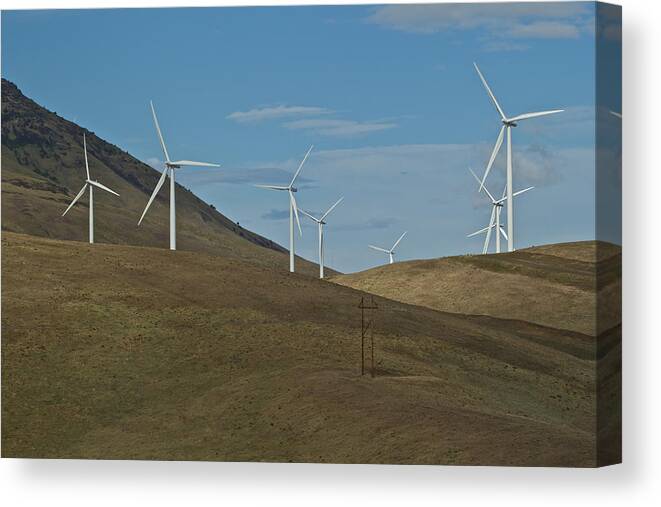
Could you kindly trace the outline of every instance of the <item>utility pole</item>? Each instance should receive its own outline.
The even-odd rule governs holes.
[[[361,376],[364,376],[365,372],[364,364],[365,366],[365,339],[369,332],[369,336],[371,344],[371,376],[373,379],[375,375],[374,356],[374,316],[373,312],[378,309],[378,305],[375,303],[373,295],[369,297],[369,301],[366,301],[365,296],[361,296],[359,307],[361,310]],[[366,309],[367,311],[367,319],[366,316]]]

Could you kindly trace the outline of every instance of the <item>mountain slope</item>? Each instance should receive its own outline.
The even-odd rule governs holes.
[[[2,330],[2,456],[27,457],[412,463],[592,466],[596,464],[595,408],[596,342],[592,337],[517,321],[451,314],[379,298],[374,340],[377,378],[359,376],[360,314],[357,305],[363,293],[350,288],[215,255],[150,248],[60,241],[4,232],[2,240]],[[618,352],[611,347],[600,350],[605,358]]]
[[[83,133],[86,133],[91,176],[121,194],[119,198],[100,191],[95,192],[95,241],[105,243],[168,247],[169,221],[169,194],[165,185],[139,228],[137,222],[160,175],[157,171],[88,131],[45,109],[23,95],[13,83],[2,79],[2,230],[61,239],[87,241],[88,197],[84,196],[64,218],[60,216],[84,183]],[[242,228],[196,197],[192,192],[177,184],[177,245],[180,250],[191,250],[244,259],[281,269],[288,269],[286,250],[270,240]],[[300,271],[313,275],[316,269],[313,264],[300,259]]]
[[[522,320],[561,329],[576,331],[593,336],[620,324],[621,313],[617,311],[621,302],[621,248],[614,245],[591,241],[528,248],[504,254],[449,257],[430,260],[409,261],[379,267],[353,274],[340,275],[332,278],[334,282],[403,302],[455,313],[488,315],[500,318]],[[603,309],[598,328],[596,310],[598,296]]]

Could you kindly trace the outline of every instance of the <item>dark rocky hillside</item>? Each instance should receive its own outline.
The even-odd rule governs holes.
[[[89,163],[92,177],[120,193],[120,198],[101,192],[95,193],[95,241],[105,243],[168,247],[168,196],[167,187],[162,190],[141,226],[137,227],[137,222],[160,175],[156,170],[87,130],[47,110],[23,95],[15,84],[2,79],[2,230],[66,240],[87,241],[88,201],[84,196],[64,219],[62,214],[84,182],[83,133],[87,136]],[[201,200],[184,187],[177,185],[177,243],[180,250],[201,251],[255,262],[288,270],[286,250],[274,242],[241,227]],[[314,274],[314,266],[302,260],[299,265],[302,272]]]

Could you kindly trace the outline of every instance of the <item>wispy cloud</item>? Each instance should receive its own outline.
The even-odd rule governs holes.
[[[254,108],[247,111],[239,111],[228,114],[226,118],[241,124],[256,124],[268,121],[279,121],[281,126],[287,129],[307,131],[319,136],[346,137],[357,136],[379,131],[396,128],[398,124],[391,120],[370,120],[364,121],[342,118],[329,118],[328,115],[334,115],[338,113],[332,109],[322,107],[292,106],[279,105],[272,107]]]
[[[357,177],[373,178],[376,186],[386,172],[390,177],[416,178],[418,184],[425,185],[427,180],[434,181],[440,174],[465,173],[465,178],[457,180],[472,186],[472,179],[467,169],[471,165],[476,171],[485,164],[493,147],[490,142],[475,144],[437,144],[381,146],[347,149],[319,151],[311,165],[311,169],[320,174],[333,174],[337,177],[352,174]],[[568,167],[575,169],[575,160],[584,160],[585,156],[582,149],[569,149],[547,148],[545,144],[517,144],[515,163],[519,184],[524,185],[548,186],[556,184],[563,178],[562,173]],[[504,160],[505,150],[501,150],[493,171],[496,176],[495,186],[500,184],[499,178],[504,175],[505,165]]]
[[[364,222],[360,222],[351,224],[341,224],[333,227],[338,230],[349,231],[371,230],[386,229],[398,222],[397,218],[389,217],[380,217],[376,218],[370,218]]]
[[[505,40],[486,40],[483,45],[483,49],[488,52],[505,52],[524,51],[529,49],[529,45],[524,43]]]
[[[340,137],[345,136],[352,136],[394,128],[398,125],[393,122],[371,121],[362,122],[360,121],[335,119],[303,119],[284,123],[284,126],[289,129],[296,130],[309,130],[314,132],[319,135]]]
[[[594,10],[587,3],[565,2],[543,3],[449,4],[409,5],[390,5],[376,8],[366,21],[388,28],[408,32],[426,34],[474,30],[479,32],[485,48],[491,51],[504,50],[508,51],[526,49],[525,45],[518,43],[507,44],[502,41],[534,39],[574,39],[593,30],[592,22]]]
[[[243,167],[229,168],[222,167],[217,169],[201,169],[184,173],[186,179],[197,184],[215,184],[219,183],[232,184],[288,184],[293,175],[293,172],[280,167],[259,167],[247,168]],[[313,180],[301,175],[297,180],[297,188],[315,188],[312,184]],[[291,165],[295,162],[291,160]]]
[[[289,210],[283,210],[271,209],[270,211],[261,215],[261,218],[267,220],[284,220],[289,218]]]
[[[300,116],[313,116],[329,114],[334,111],[321,107],[295,106],[277,105],[279,106],[256,108],[246,111],[235,111],[225,117],[238,123],[257,123],[267,121]]]
[[[163,161],[156,157],[151,157],[143,161],[145,162],[145,163],[153,168],[158,171],[163,171],[165,167],[165,165]]]

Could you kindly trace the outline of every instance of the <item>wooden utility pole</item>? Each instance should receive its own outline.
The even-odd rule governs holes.
[[[361,376],[363,376],[365,372],[364,371],[365,353],[364,349],[365,345],[365,339],[368,333],[370,334],[371,348],[371,376],[373,379],[375,375],[374,358],[374,322],[373,311],[378,309],[378,307],[374,300],[373,296],[370,295],[369,302],[366,301],[364,296],[361,296],[359,307],[361,310]],[[367,310],[367,320],[365,310]]]

